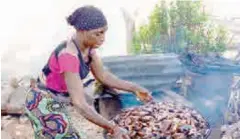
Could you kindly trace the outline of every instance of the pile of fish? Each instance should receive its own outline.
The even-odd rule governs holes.
[[[208,123],[206,121],[197,111],[180,104],[173,103],[169,102],[162,102],[158,103],[152,102],[145,105],[124,110],[113,119],[113,122],[126,129],[129,131],[130,137],[132,139],[204,139],[210,131]]]

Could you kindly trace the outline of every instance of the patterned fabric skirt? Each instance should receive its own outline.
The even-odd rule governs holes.
[[[26,113],[30,120],[32,124],[35,134],[35,139],[80,139],[80,135],[77,131],[77,130],[73,128],[69,114],[68,114],[66,106],[69,105],[69,102],[65,102],[58,98],[57,96],[50,92],[42,89],[36,88],[34,88],[29,91],[26,98],[25,107]]]

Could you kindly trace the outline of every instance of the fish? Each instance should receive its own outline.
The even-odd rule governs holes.
[[[190,108],[181,104],[170,102],[153,102],[140,106],[139,106],[128,109],[122,111],[112,119],[113,122],[121,127],[126,129],[129,131],[131,139],[164,139],[190,139],[194,137],[198,137],[203,138],[205,137],[204,133],[206,133],[205,131],[209,130],[208,122],[204,118],[202,115],[192,108]]]

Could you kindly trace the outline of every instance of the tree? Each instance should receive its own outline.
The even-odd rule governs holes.
[[[155,6],[149,18],[149,23],[141,26],[138,31],[134,33],[132,49],[131,53],[137,54],[142,53],[155,53],[170,52],[181,53],[187,49],[198,53],[215,52],[222,52],[226,49],[227,37],[227,32],[223,27],[218,25],[211,22],[208,15],[204,12],[204,8],[201,1],[173,1],[169,3],[163,0]]]

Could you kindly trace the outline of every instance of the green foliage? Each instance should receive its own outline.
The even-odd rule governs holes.
[[[221,52],[225,50],[227,39],[227,33],[225,29],[221,26],[216,25],[210,22],[208,16],[204,11],[201,1],[172,1],[171,3],[167,3],[163,0],[158,4],[157,4],[149,17],[149,23],[141,26],[137,32],[136,31],[133,40],[132,53],[136,54],[145,53],[154,53],[171,52],[180,53],[187,49],[198,53],[215,52]]]

